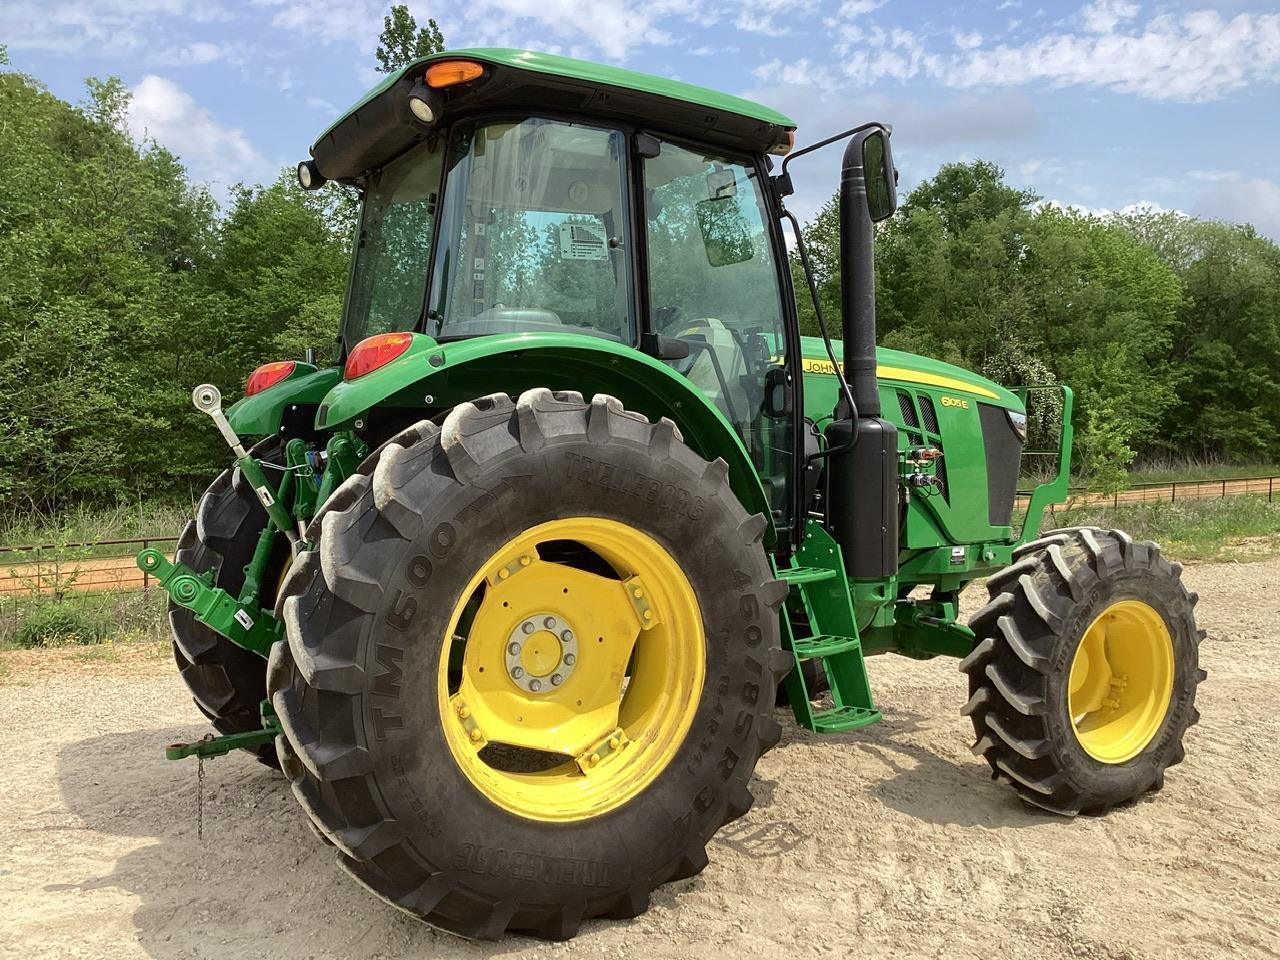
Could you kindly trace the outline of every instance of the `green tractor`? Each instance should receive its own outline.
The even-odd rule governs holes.
[[[207,491],[172,560],[151,549],[138,558],[171,595],[175,655],[183,677],[221,736],[169,748],[171,758],[248,750],[283,771],[311,823],[357,881],[398,908],[463,937],[572,937],[585,919],[636,917],[659,885],[699,873],[712,835],[751,807],[754,764],[780,738],[779,703],[806,729],[835,735],[879,721],[864,662],[870,653],[955,657],[968,679],[976,753],[1029,804],[1064,815],[1096,814],[1161,787],[1166,768],[1180,761],[1200,678],[1194,599],[1155,544],[1096,527],[1038,532],[1045,506],[1065,498],[1071,447],[1071,391],[1041,384],[1009,389],[952,365],[876,347],[872,225],[896,209],[889,129],[874,122],[793,153],[794,123],[769,108],[688,84],[539,53],[490,48],[432,55],[392,74],[323,133],[297,172],[304,189],[335,180],[358,191],[362,207],[335,367],[286,360],[258,368],[226,414],[212,385],[193,393],[234,450],[235,462]],[[843,341],[801,337],[783,228],[790,193],[789,161],[840,139],[845,141],[840,187]],[[1013,513],[1031,399],[1052,424],[1052,479],[1035,487],[1019,527]],[[958,616],[960,590],[983,577],[991,600],[966,625]]]

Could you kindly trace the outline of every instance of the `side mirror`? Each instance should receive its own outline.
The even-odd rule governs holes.
[[[897,175],[892,159],[889,130],[879,127],[867,134],[862,144],[868,211],[872,222],[879,222],[891,216],[897,208],[896,187]]]
[[[766,373],[763,411],[766,416],[772,419],[782,419],[791,415],[793,408],[792,376],[783,366],[771,366]]]

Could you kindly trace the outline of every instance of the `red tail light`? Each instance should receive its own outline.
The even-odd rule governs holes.
[[[264,364],[254,370],[247,380],[245,390],[246,396],[250,396],[261,392],[288,378],[296,369],[296,361],[280,361]]]
[[[344,379],[350,381],[365,375],[381,367],[405,353],[411,344],[413,335],[407,332],[398,332],[375,335],[362,340],[351,352],[345,366]]]

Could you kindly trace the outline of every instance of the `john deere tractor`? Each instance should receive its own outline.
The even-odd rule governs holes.
[[[1097,527],[1038,531],[1046,505],[1065,498],[1071,447],[1072,391],[1053,385],[1007,388],[952,365],[876,347],[872,225],[896,209],[889,128],[873,122],[793,153],[794,123],[768,107],[683,83],[539,53],[489,48],[436,54],[390,75],[319,137],[297,175],[306,190],[336,180],[362,201],[335,366],[285,360],[259,367],[226,413],[213,385],[193,393],[234,451],[235,464],[210,485],[172,560],[149,549],[138,560],[170,593],[176,661],[198,704],[222,736],[169,748],[172,758],[246,749],[283,771],[308,819],[359,883],[400,909],[462,936],[494,939],[510,931],[568,939],[585,919],[638,916],[658,886],[702,871],[712,835],[750,809],[752,768],[780,738],[779,702],[808,730],[837,736],[880,720],[864,665],[869,654],[956,658],[968,679],[975,753],[1028,804],[1064,815],[1097,814],[1161,787],[1166,768],[1181,761],[1200,672],[1193,595],[1155,544]],[[801,337],[784,233],[791,193],[790,161],[836,141],[845,142],[839,187],[842,338],[822,337]],[[1013,519],[1030,403],[1052,457],[1016,524]],[[966,625],[957,612],[961,589],[984,577],[990,600]]]

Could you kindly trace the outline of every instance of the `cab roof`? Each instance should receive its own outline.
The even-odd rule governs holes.
[[[785,143],[796,125],[789,117],[768,107],[739,97],[684,82],[562,56],[509,48],[477,48],[446,51],[422,58],[389,75],[351,107],[320,136],[310,150],[322,174],[329,179],[352,180],[385,164],[426,135],[409,117],[406,108],[408,91],[433,61],[463,59],[479,62],[486,68],[484,77],[446,90],[446,120],[493,109],[526,107],[629,123],[647,130],[671,133],[742,151],[765,152]]]

